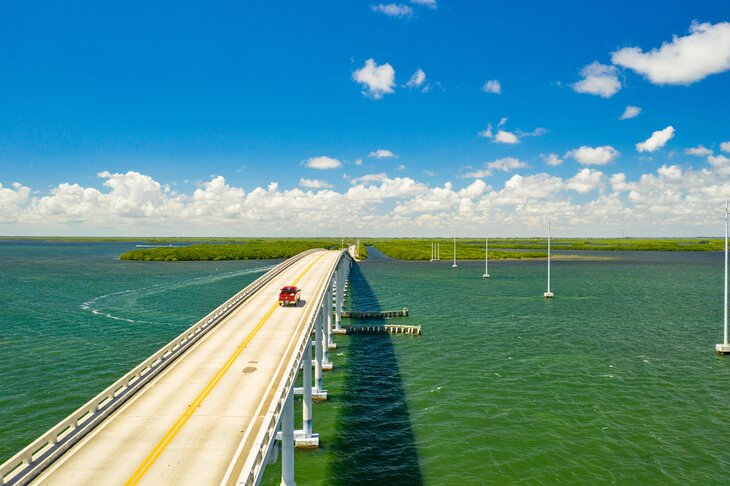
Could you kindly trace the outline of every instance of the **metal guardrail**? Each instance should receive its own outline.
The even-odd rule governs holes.
[[[301,253],[281,263],[260,277],[215,309],[169,343],[48,431],[35,440],[0,466],[0,485],[17,485],[26,484],[36,477],[142,388],[177,358],[251,296],[280,273],[308,255],[319,250],[313,249]]]
[[[289,392],[293,393],[294,385],[306,347],[310,342],[310,336],[314,330],[315,320],[319,313],[318,309],[322,306],[326,293],[326,287],[322,287],[322,293],[310,311],[307,324],[301,334],[292,336],[292,341],[296,340],[296,348],[285,369],[288,370],[279,382],[271,381],[264,396],[270,395],[272,387],[276,386],[275,398],[264,415],[264,422],[257,435],[236,484],[250,486],[257,486],[261,479],[266,463],[269,450],[275,438],[286,398]],[[346,249],[341,252],[339,257],[332,266],[328,274],[329,278],[345,256],[352,258]],[[232,475],[233,462],[221,484],[226,483],[230,484],[237,480]],[[241,446],[246,442],[248,434],[244,434]],[[258,409],[254,416],[261,416],[262,409]],[[277,375],[284,364],[283,360],[277,369]],[[240,447],[237,453],[242,451]],[[260,407],[264,406],[262,401]]]

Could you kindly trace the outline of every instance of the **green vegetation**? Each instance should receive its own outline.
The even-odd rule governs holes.
[[[358,256],[360,260],[364,260],[368,258],[368,252],[366,244],[362,242],[360,242],[360,247]]]
[[[186,237],[35,237],[0,237],[3,240],[21,240],[79,242],[130,242],[162,245],[189,244],[188,246],[139,249],[125,253],[120,258],[126,260],[161,261],[195,261],[287,258],[310,248],[339,249],[342,240],[338,238],[244,238]],[[725,241],[720,238],[699,238],[557,238],[552,240],[552,249],[573,251],[590,250],[613,251],[722,251]],[[441,260],[453,259],[453,239],[399,238],[362,238],[360,250],[361,259],[367,259],[367,246],[373,246],[389,257],[405,260],[427,260],[431,259],[430,246],[432,242],[441,242]],[[545,258],[546,238],[490,238],[490,259],[514,259]],[[457,239],[457,259],[482,259],[484,255],[484,240],[475,238]],[[345,238],[346,243],[354,243],[355,238]]]
[[[239,239],[240,243],[210,244],[195,244],[187,246],[150,248],[134,250],[124,253],[119,258],[123,260],[156,261],[206,261],[229,260],[276,259],[283,259],[288,258],[306,250],[315,248],[340,249],[341,239],[294,239]],[[366,258],[368,252],[364,251]]]
[[[553,239],[550,244],[554,250],[580,251],[585,250],[620,251],[722,251],[724,243],[723,239],[698,238],[659,238],[655,239],[623,238],[595,238],[589,239],[572,238],[568,239]],[[453,258],[453,239],[364,239],[362,243],[375,247],[389,257],[404,260],[431,260],[431,242],[440,243],[441,249],[440,255],[442,260],[449,260]],[[489,241],[489,258],[497,260],[502,259],[546,258],[546,238],[496,238]],[[485,247],[484,239],[457,239],[457,260],[483,259]]]
[[[376,240],[367,242],[389,257],[402,260],[431,260],[431,240],[399,239],[397,240]],[[457,240],[456,251],[458,260],[472,260],[483,259],[485,250],[484,241],[479,245],[476,240]],[[495,260],[512,259],[546,258],[547,251],[492,251],[490,242],[489,258]],[[436,240],[441,242],[440,260],[453,260],[453,240]]]
[[[571,250],[575,251],[586,250],[621,251],[719,251],[723,249],[724,241],[718,238],[595,238],[588,239],[580,238],[562,238],[560,239],[552,239],[551,246],[558,250]],[[490,247],[516,249],[544,249],[546,244],[545,238],[528,238],[518,239],[507,238],[490,240]],[[478,242],[481,240],[472,240]]]

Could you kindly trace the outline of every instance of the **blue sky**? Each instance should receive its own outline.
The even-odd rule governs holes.
[[[332,207],[369,215],[348,226],[361,234],[482,234],[486,223],[495,234],[537,234],[549,213],[566,234],[718,234],[722,227],[713,209],[729,195],[730,142],[730,23],[730,9],[724,1],[684,2],[467,2],[402,0],[398,2],[128,2],[114,6],[90,2],[6,2],[0,26],[0,234],[329,234],[344,231],[331,220]],[[292,223],[282,206],[296,206],[304,222]],[[637,117],[619,120],[627,105],[641,109]],[[307,166],[329,159],[337,168],[318,169]],[[419,83],[407,83],[419,69],[426,77]],[[635,145],[650,139],[654,132],[660,132],[642,152]],[[701,145],[709,150],[686,153]]]

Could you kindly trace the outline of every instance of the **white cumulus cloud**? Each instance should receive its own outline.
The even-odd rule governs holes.
[[[437,1],[435,0],[410,0],[410,4],[411,3],[418,5],[427,7],[432,9],[436,9],[437,7]]]
[[[189,193],[180,193],[147,175],[132,171],[121,173],[99,172],[102,183],[99,188],[85,186],[72,181],[61,183],[42,193],[17,182],[4,181],[0,188],[0,218],[4,231],[19,234],[79,234],[134,235],[186,234],[195,235],[273,235],[292,236],[337,233],[339,224],[332,214],[358,214],[349,224],[356,233],[384,236],[432,235],[435,228],[447,232],[478,232],[487,217],[494,223],[494,233],[508,236],[529,236],[542,227],[548,214],[561,224],[561,234],[577,236],[622,234],[674,236],[720,233],[722,226],[715,211],[730,195],[730,156],[710,155],[702,168],[663,165],[654,171],[630,177],[623,173],[605,174],[592,168],[583,168],[568,178],[543,173],[514,175],[494,189],[478,178],[460,188],[448,181],[440,186],[432,186],[408,177],[389,178],[385,173],[365,175],[342,192],[327,188],[281,188],[276,182],[248,189],[231,184],[221,176],[212,176]],[[511,167],[518,164],[501,162],[500,166]]]
[[[519,129],[513,132],[502,128],[507,122],[508,118],[506,117],[502,117],[497,125],[497,131],[495,133],[491,124],[488,124],[486,129],[480,132],[478,136],[491,139],[496,143],[513,144],[520,144],[521,138],[528,137],[539,137],[549,132],[546,128],[539,127],[530,132],[526,132]]]
[[[707,148],[700,144],[696,147],[689,148],[685,149],[685,153],[689,155],[704,157],[714,154],[711,149]]]
[[[525,205],[532,201],[553,196],[563,188],[564,182],[561,178],[544,173],[523,176],[521,175],[515,175],[505,182],[504,188],[494,196],[494,203],[501,206],[508,205]]]
[[[363,176],[356,178],[351,179],[350,183],[354,185],[359,184],[368,184],[378,182],[382,182],[388,179],[387,173],[382,172],[384,173],[367,174]]]
[[[0,223],[7,222],[12,222],[14,219],[28,203],[30,201],[31,189],[17,182],[11,184],[11,187],[5,187],[0,182]]]
[[[575,176],[566,181],[566,188],[571,189],[581,194],[585,194],[604,186],[604,175],[601,171],[585,168],[578,172]]]
[[[503,171],[507,171],[524,168],[528,167],[528,164],[516,158],[510,157],[505,157],[486,164],[487,168]]]
[[[514,133],[504,130],[499,130],[494,136],[494,141],[498,143],[515,144],[519,143],[519,138]]]
[[[616,159],[621,154],[616,149],[608,145],[595,147],[584,146],[571,150],[565,154],[565,158],[572,158],[579,163],[583,165],[604,165],[609,163]]]
[[[482,88],[483,92],[488,93],[497,94],[501,94],[502,90],[501,83],[497,80],[489,80],[484,83]]]
[[[318,189],[326,188],[330,188],[334,187],[333,185],[324,180],[314,179],[300,178],[299,182],[299,186],[307,188]]]
[[[613,52],[611,56],[613,64],[634,70],[655,84],[688,85],[701,80],[710,75],[730,70],[730,22],[722,22],[715,24],[693,22],[689,29],[689,35],[682,37],[673,36],[672,41],[663,43],[660,47],[647,52],[638,47],[627,47]]]
[[[397,155],[391,151],[390,150],[382,149],[377,149],[379,150],[371,151],[367,157],[380,159],[391,158],[397,157]]]
[[[342,163],[337,159],[326,156],[319,156],[308,159],[305,163],[306,166],[310,168],[323,170],[330,169],[334,169],[342,167]]]
[[[370,7],[372,11],[382,13],[388,16],[395,17],[410,17],[413,13],[413,9],[409,6],[401,4],[391,3],[389,4],[385,4],[371,5]]]
[[[707,159],[713,170],[716,173],[723,176],[727,176],[730,175],[730,158],[723,155],[712,156],[711,154]]]
[[[621,89],[621,83],[618,77],[617,69],[613,66],[601,64],[597,61],[595,61],[581,69],[580,75],[584,78],[571,86],[576,92],[597,95],[608,99]]]
[[[475,178],[477,179],[492,176],[493,170],[497,170],[506,172],[529,167],[528,164],[516,158],[510,157],[504,157],[484,164],[483,168],[466,173],[460,177],[465,178]]]
[[[619,119],[622,120],[631,119],[637,117],[641,112],[641,108],[636,106],[632,106],[630,105],[625,108],[625,109],[622,115],[621,115]]]
[[[493,133],[492,125],[488,124],[487,128],[479,133],[479,136],[486,138],[492,138],[494,134]]]
[[[547,165],[552,166],[557,166],[561,164],[562,164],[563,160],[555,153],[551,153],[546,155],[541,153],[541,157]]]
[[[424,71],[419,68],[410,78],[406,84],[406,87],[414,89],[415,88],[420,88],[425,83],[426,79],[426,75]],[[428,86],[426,85],[422,88],[427,90]]]
[[[517,133],[519,137],[536,137],[544,135],[548,133],[547,129],[542,127],[538,127],[533,130],[529,132],[525,132],[521,130],[517,130]]]
[[[479,179],[491,176],[493,172],[489,169],[478,169],[473,171],[468,172],[461,176],[463,178],[472,178]]]
[[[648,139],[642,142],[636,144],[636,150],[639,152],[653,152],[661,148],[674,136],[675,130],[672,126],[665,127],[665,129],[654,131]]]
[[[720,150],[730,153],[730,141],[725,141],[727,142],[722,142],[720,145]]]
[[[367,59],[363,67],[354,72],[352,78],[358,83],[362,84],[366,90],[361,93],[373,99],[380,99],[386,94],[390,94],[394,93],[395,81],[395,72],[392,66],[387,63],[379,65],[372,59]]]

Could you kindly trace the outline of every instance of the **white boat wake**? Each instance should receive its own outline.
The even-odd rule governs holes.
[[[235,277],[257,273],[263,273],[275,267],[275,265],[269,266],[197,277],[181,281],[153,285],[136,289],[129,289],[110,293],[99,296],[84,302],[80,306],[82,310],[90,312],[95,315],[114,320],[132,323],[150,323],[149,321],[132,319],[115,315],[103,309],[99,304],[124,295],[131,294],[137,298],[141,296],[147,296],[191,286],[207,284]]]

